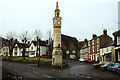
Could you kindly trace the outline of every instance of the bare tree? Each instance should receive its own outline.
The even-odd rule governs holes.
[[[26,44],[31,38],[29,33],[27,32],[29,31],[23,31],[23,33],[21,33],[19,37],[21,40],[23,44],[23,48],[22,55],[25,60],[26,47],[27,45]]]
[[[12,57],[13,49],[14,41],[17,37],[16,33],[12,31],[11,31],[7,33],[6,36],[6,37],[8,40],[6,43],[7,46],[9,46],[9,51],[10,57]]]
[[[29,33],[27,32],[29,31],[23,31],[19,36],[20,40],[24,43],[27,43],[30,39],[31,41],[31,37]]]
[[[11,31],[7,33],[6,36],[6,37],[9,41],[11,38],[16,39],[17,37],[16,33],[12,31]]]
[[[36,40],[39,39],[41,40],[43,36],[41,30],[39,28],[38,30],[36,29],[33,34],[34,38],[34,40],[38,41]]]
[[[48,41],[48,46],[52,40],[52,35],[51,30],[48,30],[46,34],[46,38]]]

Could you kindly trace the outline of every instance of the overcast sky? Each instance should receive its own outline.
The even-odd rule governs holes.
[[[118,1],[120,0],[0,0],[0,35],[4,37],[5,37],[6,33],[13,31],[19,34],[27,29],[30,34],[32,34],[33,33],[35,29],[40,29],[44,36],[48,30],[51,30],[53,33],[53,24],[52,19],[54,16],[54,11],[56,6],[56,2],[58,1],[60,10],[61,10],[60,16],[62,17],[62,26],[61,30],[62,34],[63,34],[75,37],[79,40],[84,40],[85,38],[89,39],[93,38],[92,37],[93,32],[94,34],[101,35],[103,31],[103,29],[107,29],[110,36],[113,37],[112,33],[116,31],[118,28],[118,23],[117,25],[118,19]]]

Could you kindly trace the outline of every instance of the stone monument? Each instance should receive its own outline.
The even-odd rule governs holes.
[[[62,18],[60,16],[60,11],[58,6],[58,2],[56,2],[55,16],[53,19],[53,23],[54,33],[53,48],[52,55],[52,66],[61,66],[63,64],[62,55],[63,54],[61,48],[61,22]]]

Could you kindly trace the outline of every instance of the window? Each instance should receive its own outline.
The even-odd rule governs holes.
[[[80,50],[80,53],[83,53],[83,50]]]
[[[120,45],[120,36],[117,36],[117,45]]]
[[[8,51],[8,48],[6,48],[6,51]]]
[[[99,45],[97,45],[97,51],[99,51]]]
[[[89,54],[90,52],[90,46],[89,48]]]
[[[76,53],[75,49],[74,51],[73,49],[72,53]]]
[[[17,51],[17,47],[15,47],[15,51]]]
[[[94,45],[94,40],[92,40],[92,45]]]
[[[66,54],[69,54],[69,51],[67,49]]]
[[[15,52],[14,55],[17,55],[17,52]]]
[[[34,55],[34,53],[31,53],[31,55]]]
[[[92,47],[93,49],[93,53],[94,51],[94,46]]]
[[[33,47],[31,47],[31,50],[33,50]]]
[[[118,52],[118,61],[120,61],[120,52]]]
[[[99,44],[99,38],[97,38],[97,44]]]

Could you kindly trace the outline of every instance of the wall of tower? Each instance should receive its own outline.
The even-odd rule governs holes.
[[[58,47],[59,43],[61,48],[61,28],[54,28],[54,42],[53,47]]]

